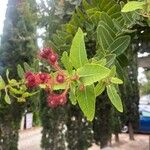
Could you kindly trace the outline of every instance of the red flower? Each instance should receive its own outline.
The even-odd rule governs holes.
[[[27,82],[27,84],[26,82],[27,87],[32,88],[37,86],[36,78],[35,74],[32,73],[32,72],[28,72],[25,74],[25,78]]]
[[[47,99],[48,105],[49,107],[54,108],[58,107],[59,103],[58,99],[58,95],[56,94],[52,94],[50,95],[49,95]]]
[[[57,64],[56,63],[58,59],[58,55],[55,53],[53,52],[49,55],[48,60],[51,65]]]
[[[63,83],[65,79],[64,76],[65,75],[59,74],[56,76],[56,81],[59,83]]]
[[[52,49],[53,48],[44,48],[40,51],[39,55],[41,59],[42,58],[48,60],[49,63],[53,65],[57,62],[58,56]]]
[[[58,107],[59,106],[64,105],[67,101],[66,94],[62,93],[63,94],[56,94],[52,93],[54,94],[50,94],[47,99],[48,105],[49,107],[54,108]]]
[[[66,105],[67,99],[66,94],[62,96],[61,96],[59,100],[59,105],[62,105],[62,107],[65,103]]]
[[[39,56],[44,59],[48,59],[51,53],[52,53],[52,49],[50,48],[44,48],[40,51]]]
[[[38,74],[37,75],[39,80],[39,84],[48,83],[48,82],[51,78],[51,76],[47,73],[40,73]]]

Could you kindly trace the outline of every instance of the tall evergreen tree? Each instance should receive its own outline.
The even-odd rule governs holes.
[[[23,64],[23,62],[28,62],[28,63],[32,62],[34,56],[37,48],[36,45],[36,41],[35,37],[36,31],[36,19],[35,21],[36,15],[36,7],[35,3],[36,4],[34,0],[27,0],[29,1],[23,0],[9,0],[7,9],[6,14],[6,18],[4,24],[3,35],[1,41],[1,48],[0,55],[1,53],[0,62],[1,66],[4,70],[0,73],[5,77],[5,73],[6,69],[10,69],[10,78],[18,78],[16,68],[17,64]],[[23,104],[17,102],[12,97],[11,99],[12,105],[7,105],[2,98],[1,102],[0,109],[0,149],[15,150],[19,148],[17,148],[18,136],[18,131],[20,127],[20,123],[22,115],[24,111],[25,105],[25,103]]]
[[[126,79],[124,84],[125,85],[121,86],[121,90],[122,98],[124,102],[125,112],[123,116],[122,117],[123,122],[127,123],[129,130],[129,138],[132,140],[134,140],[134,129],[137,129],[138,127],[139,113],[138,109],[139,101],[139,90],[137,76],[138,78],[138,53],[137,55],[138,49],[138,43],[133,41],[132,42],[128,50],[126,55],[128,59],[128,65],[124,70],[125,76],[126,74]]]
[[[48,108],[46,102],[45,104],[45,99],[43,99],[43,95],[42,93],[41,104],[41,118],[43,127],[42,136],[42,143],[41,143],[43,148],[48,149],[49,147],[52,149],[62,149],[62,150],[66,148],[65,142],[66,140],[68,144],[68,148],[72,150],[72,149],[76,150],[80,149],[84,150],[88,148],[92,142],[91,130],[92,128],[91,124],[86,121],[78,107],[72,107],[69,103],[67,107],[63,108],[59,108],[55,110]],[[81,0],[74,0],[68,1],[58,0],[56,1],[47,1],[47,5],[50,6],[48,7],[47,8],[43,0],[39,6],[41,12],[40,27],[45,26],[47,32],[46,33],[45,44],[48,45],[52,46],[50,41],[55,41],[55,40],[54,36],[53,36],[57,29],[60,29],[61,25],[69,21],[75,9],[75,6],[80,4]],[[66,132],[63,132],[64,128],[65,127],[67,128]],[[59,51],[60,56],[61,55],[63,51]],[[48,9],[49,7],[51,6],[51,9]],[[49,15],[46,15],[45,17],[45,13]]]

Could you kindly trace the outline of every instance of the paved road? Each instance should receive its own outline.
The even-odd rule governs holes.
[[[41,150],[40,146],[41,136],[41,130],[43,129],[39,128],[33,128],[35,129],[24,130],[26,131],[21,131],[19,137],[19,143],[18,147],[19,145],[19,150]]]
[[[115,150],[149,150],[149,135],[140,134],[136,134],[135,137],[136,140],[134,141],[129,141],[129,139],[128,134],[120,134],[120,141],[119,143],[115,143],[114,140],[114,136],[112,139],[112,147],[108,149],[111,150],[109,149]],[[20,133],[19,146],[19,150],[43,150],[40,147],[41,136],[41,132],[42,128],[33,128],[33,129],[22,131]],[[99,147],[94,144],[91,148],[87,149],[90,150],[100,150]]]

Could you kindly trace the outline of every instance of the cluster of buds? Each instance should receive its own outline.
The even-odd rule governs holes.
[[[50,48],[44,48],[40,51],[39,56],[42,60],[43,59],[47,60],[53,67],[57,65],[58,64],[57,59],[58,61],[58,57],[57,53],[56,53]]]
[[[48,92],[48,96],[47,101],[49,107],[54,108],[58,107],[59,106],[63,106],[67,101],[67,91],[69,90],[65,89],[62,93],[58,94],[54,93],[53,89],[51,88],[56,84],[61,84],[65,82],[65,76],[62,69],[61,68],[58,63],[58,57],[57,53],[56,53],[50,48],[44,48],[40,51],[39,56],[40,58],[45,60],[58,72],[55,78],[55,80],[50,74],[46,73],[37,73],[27,72],[25,75],[26,82],[26,86],[29,88],[34,88],[41,84],[47,85],[46,86],[46,91]]]
[[[63,106],[67,101],[66,93],[64,92],[60,94],[54,94],[56,93],[49,94],[49,95],[47,99],[48,106],[52,108],[55,108],[59,106]]]
[[[50,83],[48,82],[52,79],[51,78],[50,74],[46,73],[37,73],[27,72],[25,75],[26,82],[26,86],[29,88],[33,88],[38,86],[40,84],[45,84]]]

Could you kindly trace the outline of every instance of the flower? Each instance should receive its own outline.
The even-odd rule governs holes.
[[[63,94],[57,94],[53,93],[49,95],[47,99],[48,106],[52,108],[55,108],[59,106],[63,106],[67,101],[67,99],[66,94],[62,93]]]
[[[53,52],[49,55],[48,60],[51,65],[55,65],[56,64],[58,59],[58,55],[55,53]]]
[[[59,74],[56,76],[56,81],[59,83],[63,83],[65,79],[64,76],[65,75]]]
[[[47,59],[48,59],[48,58],[52,52],[52,49],[50,48],[43,48],[40,52],[39,54],[40,58]]]
[[[51,78],[51,76],[47,73],[39,73],[38,75],[37,73],[37,78],[39,82],[39,84],[48,83]]]
[[[45,59],[52,65],[56,64],[57,60],[58,60],[58,56],[57,53],[54,52],[52,48],[43,48],[40,52],[39,54],[40,58]]]
[[[26,85],[27,87],[32,88],[37,86],[36,78],[35,74],[31,72],[27,72],[26,74],[25,72]]]

